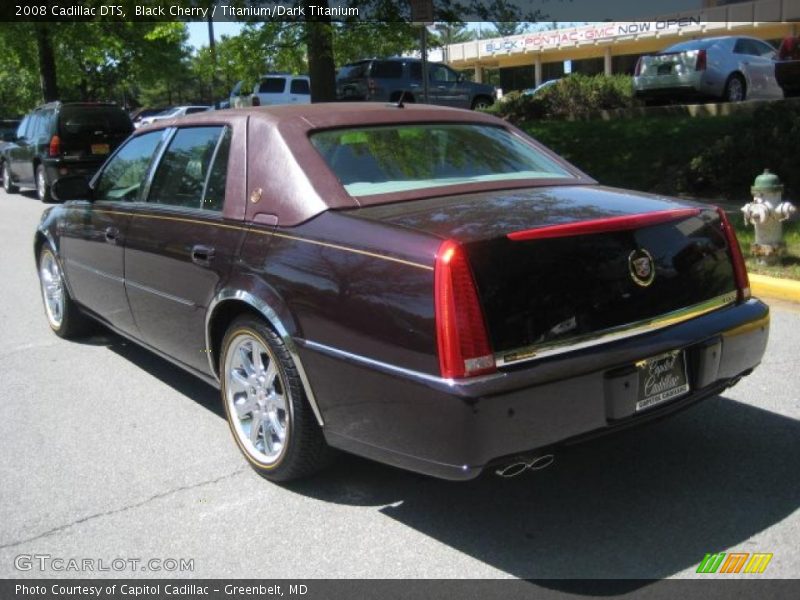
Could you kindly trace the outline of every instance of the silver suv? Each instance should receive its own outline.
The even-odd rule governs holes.
[[[336,79],[337,99],[345,101],[364,101],[397,102],[402,95],[405,102],[423,102],[422,69],[422,60],[413,58],[396,57],[384,59],[368,59],[345,65],[339,71]],[[492,86],[468,81],[462,74],[441,63],[429,62],[428,66],[429,80],[429,94],[428,103],[468,109],[486,108],[492,105],[496,97],[496,89]]]

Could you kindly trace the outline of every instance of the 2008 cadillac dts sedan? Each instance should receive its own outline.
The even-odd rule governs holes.
[[[79,334],[89,316],[219,387],[234,440],[253,466],[271,480],[286,480],[308,474],[325,463],[330,446],[445,479],[470,479],[489,466],[506,465],[562,442],[571,442],[659,417],[717,393],[752,371],[762,358],[768,336],[769,308],[751,296],[740,250],[723,212],[703,205],[603,187],[504,121],[471,112],[435,107],[337,104],[211,112],[140,129],[114,153],[91,182],[65,177],[52,190],[64,203],[45,212],[35,237],[35,251],[48,323],[62,338]]]

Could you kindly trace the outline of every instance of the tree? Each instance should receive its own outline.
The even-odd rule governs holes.
[[[466,23],[460,22],[439,22],[434,25],[436,40],[440,45],[445,46],[452,44],[467,42],[475,39],[475,33],[467,28]]]
[[[512,21],[497,21],[493,22],[494,30],[491,35],[494,37],[507,37],[527,32],[528,27],[528,23]]]

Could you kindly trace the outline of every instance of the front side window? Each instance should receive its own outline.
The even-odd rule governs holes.
[[[430,70],[430,74],[429,76],[432,81],[444,82],[449,83],[453,83],[457,81],[457,76],[455,72],[444,66],[440,65],[431,65]]]
[[[103,169],[95,186],[95,199],[99,201],[138,201],[143,190],[150,162],[162,138],[163,131],[155,131],[130,139],[116,154]]]
[[[148,200],[151,203],[192,208],[204,208],[204,195],[211,168],[224,127],[220,126],[210,127],[189,127],[179,129],[172,139],[155,173]],[[215,194],[214,198],[209,197],[209,207],[221,207],[224,194],[224,182],[223,190]]]
[[[526,179],[545,179],[574,177],[564,167],[502,127],[484,125],[443,123],[422,125],[399,125],[319,131],[311,135],[311,141],[350,195],[362,196],[468,183]]]

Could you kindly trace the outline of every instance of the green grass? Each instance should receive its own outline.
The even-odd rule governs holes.
[[[747,267],[749,272],[765,275],[800,280],[800,225],[797,221],[784,223],[784,240],[787,245],[787,255],[782,258],[778,265],[761,265],[756,258],[750,256],[749,249],[755,238],[754,228],[750,226],[744,226],[743,217],[739,216],[733,220],[736,233],[746,260]]]

